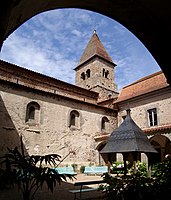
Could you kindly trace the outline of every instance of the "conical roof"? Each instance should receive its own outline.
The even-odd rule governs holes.
[[[114,64],[111,58],[104,47],[99,38],[95,30],[94,33],[88,43],[83,53],[79,63],[77,67],[87,61],[91,58],[95,56],[98,56],[113,64],[114,66],[117,64]]]
[[[147,136],[136,124],[133,120],[130,115],[130,110],[127,110],[127,115],[125,119],[121,125],[116,129],[114,130],[109,138],[107,143],[104,147],[100,152],[101,153],[115,153],[134,152],[155,153],[157,153],[157,152],[150,143],[150,142],[147,137]]]

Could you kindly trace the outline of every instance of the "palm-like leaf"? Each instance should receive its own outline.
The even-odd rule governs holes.
[[[26,156],[24,153],[23,145],[21,145],[22,149],[21,150],[21,154],[17,147],[16,146],[13,150],[8,148],[9,154],[8,152],[5,156],[1,157],[1,163],[6,165],[5,166],[6,170],[3,171],[3,175],[0,180],[1,180],[3,176],[6,177],[6,180],[10,179],[8,180],[12,181],[9,183],[16,183],[18,186],[19,190],[21,190],[23,194],[23,198],[25,199],[29,199],[28,195],[33,197],[36,192],[39,188],[42,188],[44,183],[46,183],[48,188],[52,193],[54,191],[53,190],[56,185],[61,183],[61,181],[67,181],[67,178],[72,179],[75,177],[72,175],[64,174],[60,174],[55,170],[49,167],[43,167],[43,164],[55,167],[60,160],[61,156],[57,154],[51,154],[42,156],[38,155]],[[22,140],[21,138],[21,142],[22,144]]]

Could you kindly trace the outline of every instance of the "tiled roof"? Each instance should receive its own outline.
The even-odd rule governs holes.
[[[95,31],[88,43],[83,53],[79,63],[78,66],[82,64],[91,58],[95,56],[97,56],[101,57],[106,60],[115,65],[101,42],[97,34],[96,33]]]
[[[2,60],[0,60],[0,80],[7,81],[13,83],[17,83],[18,85],[22,85],[27,87],[29,88],[38,89],[45,92],[56,93],[54,94],[62,95],[74,98],[79,98],[80,100],[93,102],[96,104],[98,96],[98,93],[91,91],[85,89],[65,82],[45,75],[41,74],[13,64],[7,62]]]
[[[171,124],[166,125],[158,126],[157,126],[143,129],[144,132],[148,134],[153,134],[158,133],[162,134],[160,133],[170,133],[171,131]]]
[[[116,103],[130,99],[147,93],[160,89],[164,88],[170,85],[168,84],[165,76],[163,72],[161,71],[155,73],[145,77],[123,88],[120,93],[117,100],[113,103]]]
[[[59,96],[63,98],[72,100],[80,103],[89,105],[94,106],[99,109],[108,110],[113,111],[113,108],[110,108],[99,105],[97,105],[97,99],[99,94],[96,92],[85,89],[65,82],[45,75],[38,73],[22,67],[7,62],[2,60],[0,60],[0,83],[5,83],[12,84],[21,88],[28,89],[35,91],[43,92],[43,93],[51,95]]]

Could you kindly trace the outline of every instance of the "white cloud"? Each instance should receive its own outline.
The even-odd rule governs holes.
[[[97,29],[97,33],[103,44],[115,63],[118,65],[115,69],[115,79],[119,89],[124,86],[142,77],[159,70],[160,69],[152,57],[138,39],[137,39],[125,28],[118,23],[111,19],[102,15],[88,11],[76,9],[60,9],[56,10],[50,11],[38,15],[28,21],[11,35],[5,42],[0,55],[2,60],[3,59],[13,63],[50,76],[63,80],[70,83],[74,83],[75,77],[75,73],[73,70],[76,66],[95,28]]]
[[[83,34],[81,32],[75,29],[71,32],[71,33],[78,37],[79,37]]]
[[[4,55],[4,59],[8,61],[24,67],[40,73],[41,73],[72,83],[74,83],[74,70],[72,73],[70,69],[74,67],[72,66],[77,64],[72,60],[70,60],[63,57],[65,56],[58,51],[57,53],[46,48],[42,49],[37,45],[35,44],[33,40],[23,38],[16,34],[13,34],[12,37],[6,45],[6,46],[3,51]],[[68,77],[68,73],[73,75],[73,78],[69,79],[64,77]]]

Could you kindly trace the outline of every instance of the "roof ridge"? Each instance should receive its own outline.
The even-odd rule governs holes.
[[[12,63],[7,62],[9,61],[1,60],[0,58],[0,69],[1,69],[5,66],[3,65],[8,65],[8,70],[9,70],[13,69],[11,70],[17,69],[16,74],[22,75],[23,77],[27,77],[26,74],[23,73],[23,71],[27,72],[32,74],[32,76],[28,78],[31,80],[33,80],[40,81],[40,77],[42,81],[42,78],[48,79],[46,80],[50,80],[53,82],[49,83],[49,82],[46,84],[50,85],[54,85],[57,87],[57,85],[59,88],[59,82],[60,84],[64,84],[68,87],[67,90],[70,86],[71,87],[78,91],[78,87],[80,90],[84,90],[84,93],[87,92],[93,93],[98,96],[98,93],[97,92],[88,90],[84,88],[78,86],[74,84],[69,83],[59,79],[37,72],[27,68],[19,66],[19,65]],[[58,82],[58,86],[57,83],[57,81]],[[91,95],[92,97],[92,94]]]
[[[122,89],[126,88],[130,86],[138,83],[146,80],[158,75],[164,73],[161,71],[157,71],[159,72],[156,72],[152,74],[151,74],[139,79],[136,81],[123,87]]]

